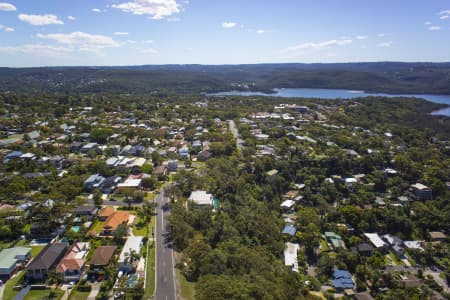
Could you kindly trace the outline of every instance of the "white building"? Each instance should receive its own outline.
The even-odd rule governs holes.
[[[130,261],[130,254],[133,252],[140,255],[140,254],[142,247],[142,243],[143,237],[141,236],[129,236],[120,254],[118,262],[119,264],[119,270],[123,272],[131,272],[134,268],[133,264]]]
[[[364,233],[364,234],[369,240],[375,248],[380,249],[381,249],[387,248],[387,245],[377,233]]]
[[[194,204],[202,206],[213,206],[213,195],[204,191],[196,190],[198,191],[193,191],[189,197],[189,201],[192,201]]]
[[[285,244],[284,256],[285,260],[285,264],[286,266],[290,266],[292,271],[299,272],[298,265],[297,255],[300,247],[299,244],[293,243],[289,243],[289,242]]]

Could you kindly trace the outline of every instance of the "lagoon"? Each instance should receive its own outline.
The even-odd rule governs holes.
[[[415,94],[396,94],[374,93],[369,93],[362,91],[335,89],[296,88],[280,88],[278,89],[274,89],[274,93],[253,92],[247,91],[233,91],[208,94],[206,95],[211,96],[261,96],[284,97],[292,97],[290,98],[299,97],[307,98],[330,99],[350,99],[362,97],[376,96],[381,97],[408,97],[421,98],[431,102],[447,104],[450,105],[450,95]],[[434,115],[441,115],[450,116],[450,108],[446,108],[432,113]]]

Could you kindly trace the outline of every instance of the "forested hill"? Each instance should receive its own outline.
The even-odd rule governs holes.
[[[390,62],[377,62],[373,63],[306,64],[268,64],[246,65],[155,65],[112,67],[54,67],[32,68],[0,68],[0,91],[29,92],[62,92],[99,93],[108,92],[131,93],[166,92],[178,92],[193,93],[235,90],[246,90],[269,91],[274,88],[286,87],[356,89],[370,92],[405,93],[450,94],[450,63],[412,63]]]

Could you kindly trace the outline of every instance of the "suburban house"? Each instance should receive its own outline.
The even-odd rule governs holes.
[[[294,236],[295,235],[297,230],[294,226],[295,225],[289,224],[288,224],[283,228],[282,233],[282,234],[286,234],[292,236]]]
[[[392,234],[386,234],[382,236],[382,237],[395,253],[396,255],[401,256],[404,254],[404,247],[403,240],[402,240],[396,236],[390,235]]]
[[[361,243],[352,248],[351,246],[351,252],[355,254],[359,254],[363,256],[371,256],[373,253],[374,248],[371,244],[365,243]]]
[[[414,193],[419,200],[432,200],[432,192],[431,188],[420,183],[416,183],[411,186],[413,190]]]
[[[131,261],[131,257],[130,257],[132,253],[135,253],[139,255],[141,251],[143,238],[142,236],[129,236],[126,241],[121,253],[120,254],[118,262],[119,264],[119,270],[127,273],[132,271],[136,268],[135,267],[134,261]]]
[[[375,248],[380,250],[383,251],[387,249],[387,245],[377,233],[364,233],[364,234]]]
[[[89,247],[89,243],[83,242],[74,243],[65,256],[56,268],[56,273],[61,273],[64,281],[66,282],[75,281],[79,280],[84,268],[86,261],[86,257],[88,253]]]
[[[340,235],[337,234],[333,232],[325,232],[325,236],[327,239],[332,245],[334,249],[342,248],[345,249],[345,244]]]
[[[90,221],[94,218],[96,214],[98,209],[94,206],[78,206],[78,207],[74,209],[74,213],[75,217],[81,218],[83,217],[89,220]]]
[[[168,169],[170,172],[174,172],[177,171],[178,167],[178,160],[169,160],[168,163]]]
[[[102,193],[107,194],[112,194],[114,191],[118,183],[121,181],[122,177],[115,175],[108,177],[103,181],[101,188]]]
[[[115,213],[115,208],[112,206],[106,206],[100,210],[98,214],[98,218],[100,221],[104,221],[109,217]]]
[[[98,144],[96,143],[89,143],[81,147],[80,152],[84,153],[88,153],[90,151],[94,151],[98,148]]]
[[[117,248],[117,246],[99,246],[95,251],[90,261],[90,269],[93,270],[97,270],[102,269],[109,265],[110,262]]]
[[[111,235],[117,229],[120,224],[126,224],[129,222],[130,214],[128,211],[116,211],[115,213],[109,216],[106,220],[103,225],[102,231],[102,235]]]
[[[68,248],[68,243],[54,243],[52,244],[48,244],[31,262],[26,268],[27,272],[27,278],[33,281],[39,281],[44,280],[51,271],[55,269],[55,268],[59,262],[64,256]]]
[[[294,200],[289,199],[284,201],[283,201],[280,206],[280,209],[285,212],[292,211],[294,208],[295,204],[296,204]]]
[[[157,166],[153,169],[152,174],[153,175],[158,176],[162,176],[167,175],[167,166],[165,165],[161,165]]]
[[[211,193],[207,193],[206,191],[203,191],[198,190],[191,192],[191,195],[190,195],[188,200],[194,204],[198,206],[213,206],[213,196]]]
[[[352,275],[346,270],[335,269],[333,272],[333,285],[338,291],[342,291],[346,289],[353,289],[355,285],[352,278]]]
[[[85,180],[84,185],[85,190],[89,192],[92,191],[92,190],[100,187],[105,179],[104,177],[98,174],[93,174],[95,175],[91,175],[88,179]]]
[[[446,237],[446,235],[442,232],[436,231],[434,232],[429,232],[430,238],[432,242],[441,242],[445,241]]]
[[[300,248],[299,244],[293,243],[289,243],[289,242],[285,244],[284,256],[285,262],[285,266],[290,266],[292,271],[299,272],[298,266],[298,262],[297,257],[299,248]]]
[[[21,247],[15,247],[13,248],[5,249],[0,252],[0,278],[9,278],[13,273],[15,271],[18,264],[26,262],[31,256],[31,248]]]
[[[130,179],[128,178],[122,183],[117,184],[117,191],[121,192],[126,191],[130,191],[136,190],[141,188],[141,185],[142,179]]]

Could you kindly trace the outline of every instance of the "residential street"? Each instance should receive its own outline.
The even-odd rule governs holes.
[[[155,300],[173,300],[177,299],[174,263],[174,255],[173,250],[170,245],[166,241],[167,226],[169,213],[168,206],[168,200],[164,195],[164,189],[162,189],[156,200],[158,205],[157,209],[156,242],[156,285]]]
[[[244,144],[244,140],[241,139],[239,133],[238,129],[233,119],[229,121],[230,130],[233,136],[236,140],[236,147],[242,151],[244,147],[243,144]]]

